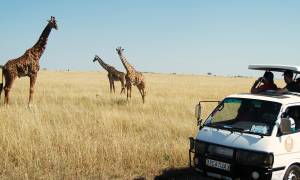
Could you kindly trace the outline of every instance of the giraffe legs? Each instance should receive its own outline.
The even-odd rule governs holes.
[[[137,87],[142,97],[143,103],[145,103],[145,97],[146,95],[145,86],[142,82],[142,84],[138,84]]]
[[[1,96],[3,88],[3,78],[4,74],[3,73],[3,68],[2,71],[2,79],[0,80],[2,80],[0,84],[0,98],[1,100]],[[1,66],[0,68],[1,70]]]
[[[36,81],[37,75],[36,74],[31,76],[30,77],[30,89],[29,93],[30,91],[29,96],[29,100],[28,104],[30,107],[31,104],[34,91],[34,86]]]
[[[1,83],[0,86],[0,100],[1,98],[2,91],[3,89],[3,83]]]
[[[112,84],[113,82],[110,75],[108,73],[108,77],[110,86],[110,93],[112,93]]]
[[[114,80],[112,80],[112,85],[113,91],[115,94],[115,89]]]
[[[9,100],[9,96],[11,88],[15,79],[13,78],[5,77],[5,85],[4,89],[5,93],[4,104],[7,105],[8,105]]]
[[[127,101],[130,96],[131,99],[131,91],[132,85],[130,79],[126,74],[125,77],[125,86],[127,90]]]
[[[126,84],[127,90],[127,101],[129,97],[131,100],[131,93],[132,85],[130,84]]]
[[[110,93],[112,93],[112,90],[115,94],[115,88],[113,76],[110,74],[108,74],[108,77],[110,85]]]
[[[121,90],[120,94],[125,93],[125,86],[124,81],[120,80],[122,89]]]

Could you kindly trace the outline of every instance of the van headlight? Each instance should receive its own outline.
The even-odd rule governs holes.
[[[236,153],[236,158],[238,163],[245,165],[250,165],[263,167],[270,168],[272,167],[274,159],[273,154],[269,153],[252,152],[250,151],[237,150]]]

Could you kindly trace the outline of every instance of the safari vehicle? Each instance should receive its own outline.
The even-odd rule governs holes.
[[[201,104],[211,101],[200,101],[196,108],[195,113],[199,127],[199,130],[195,138],[191,137],[190,142],[189,156],[190,166],[205,175],[221,179],[242,179],[265,180],[272,179],[285,180],[289,179],[293,180],[300,179],[300,94],[289,92],[280,94],[275,91],[266,92],[257,94],[244,93],[231,95],[218,102],[216,107],[210,114],[205,121],[202,122],[201,115]],[[249,65],[249,69],[277,72],[282,72],[286,70],[291,70],[296,74],[300,74],[300,67],[294,66],[254,65]]]

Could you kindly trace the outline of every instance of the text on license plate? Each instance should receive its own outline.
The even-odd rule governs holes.
[[[227,171],[230,171],[230,164],[222,162],[215,160],[210,159],[206,159],[206,165],[212,167],[220,169]]]

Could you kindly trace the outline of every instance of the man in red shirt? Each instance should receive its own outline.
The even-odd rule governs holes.
[[[263,76],[263,77],[258,78],[253,85],[251,89],[251,93],[257,93],[264,92],[268,90],[276,90],[277,88],[276,84],[274,82],[274,74],[272,72],[268,71],[266,71]],[[261,84],[262,83],[264,84]]]

